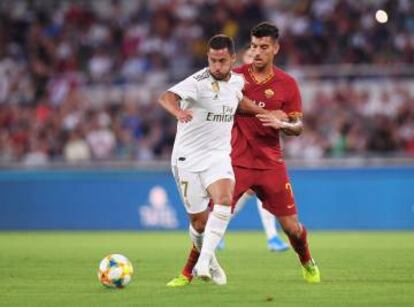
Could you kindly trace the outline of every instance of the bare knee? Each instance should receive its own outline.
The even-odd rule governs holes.
[[[199,233],[203,233],[205,229],[205,225],[204,223],[200,221],[195,221],[197,222],[192,223],[193,228]]]
[[[224,195],[220,195],[214,199],[213,200],[215,204],[218,204],[227,206],[231,206],[232,202],[233,199],[232,194],[222,194]]]
[[[233,198],[234,184],[233,180],[227,179],[221,179],[213,183],[208,186],[207,190],[210,196],[214,203],[214,204],[218,204],[227,206],[231,206]]]
[[[198,214],[200,215],[194,215],[190,217],[190,221],[193,228],[199,233],[203,233],[204,231],[207,220],[208,214],[204,215]]]
[[[298,217],[290,216],[289,217],[285,217],[279,218],[279,221],[282,228],[285,233],[290,237],[300,237],[302,230],[301,224],[299,222],[297,218]]]

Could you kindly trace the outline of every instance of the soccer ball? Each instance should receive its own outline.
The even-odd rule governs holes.
[[[105,286],[111,288],[122,288],[126,286],[131,280],[133,273],[133,267],[130,261],[124,256],[120,254],[110,254],[103,259],[100,263],[97,273],[99,281]]]

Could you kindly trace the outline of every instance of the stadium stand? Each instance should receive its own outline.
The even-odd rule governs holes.
[[[250,26],[262,20],[272,20],[280,27],[282,48],[276,64],[298,75],[302,90],[307,130],[304,138],[285,140],[287,158],[311,159],[331,157],[368,156],[414,156],[414,39],[414,4],[409,0],[386,1],[384,6],[393,18],[386,24],[378,24],[372,16],[378,4],[374,1],[331,0],[299,1],[223,1],[219,10],[214,1],[84,1],[18,1],[0,2],[0,163],[20,162],[24,165],[43,165],[53,161],[101,161],[114,160],[143,161],[168,159],[175,134],[175,121],[156,107],[156,97],[171,83],[205,65],[206,38],[220,31],[234,37],[239,48],[248,42]],[[366,67],[363,72],[375,67],[374,73],[346,73],[339,67],[351,68],[351,72]]]

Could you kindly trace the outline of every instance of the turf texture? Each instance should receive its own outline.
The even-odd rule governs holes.
[[[266,248],[264,234],[257,232],[231,232],[226,235],[226,249],[218,252],[218,257],[228,276],[228,285],[220,286],[196,280],[188,287],[177,289],[166,288],[165,284],[179,273],[190,247],[188,235],[182,232],[0,232],[0,306],[189,306],[193,307],[206,306],[222,307],[227,306],[414,306],[414,232],[310,232],[310,245],[315,259],[320,267],[322,280],[321,284],[306,284],[303,280],[296,256],[292,250],[282,253],[269,252]],[[109,253],[122,253],[130,259],[135,269],[133,280],[125,289],[118,290],[102,288],[97,279],[96,272],[99,261]]]

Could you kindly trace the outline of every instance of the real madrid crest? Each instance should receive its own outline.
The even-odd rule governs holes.
[[[217,81],[214,81],[211,83],[213,92],[218,93],[219,91],[219,85]]]
[[[268,99],[274,96],[274,91],[271,89],[266,89],[264,92],[265,95]]]
[[[212,99],[216,99],[218,98],[218,94],[220,90],[219,83],[216,81],[214,81],[210,84],[212,85],[212,89],[215,94],[215,97]]]

